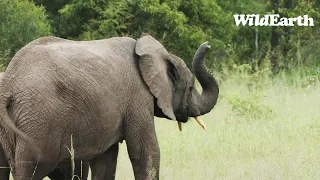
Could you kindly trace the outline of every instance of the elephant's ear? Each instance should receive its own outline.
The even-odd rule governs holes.
[[[159,108],[161,108],[162,112],[172,120],[176,120],[173,110],[172,99],[173,95],[173,91],[171,83],[168,76],[168,67],[170,56],[166,49],[163,46],[163,45],[151,36],[149,34],[143,33],[141,37],[137,41],[135,49],[136,54],[140,56],[139,61],[139,66],[144,80],[148,86],[151,92],[157,99],[157,104]]]

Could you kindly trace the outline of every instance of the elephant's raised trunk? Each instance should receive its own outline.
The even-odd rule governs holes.
[[[209,42],[204,42],[206,43],[201,44],[194,57],[193,62],[193,67],[195,76],[201,85],[203,90],[201,96],[195,89],[193,92],[193,97],[190,106],[189,113],[188,117],[195,117],[195,119],[202,128],[206,130],[206,127],[204,123],[200,120],[199,116],[207,113],[211,111],[214,107],[217,102],[218,97],[219,93],[219,88],[216,80],[211,74],[206,66],[204,62],[204,58],[207,51],[210,47]],[[178,122],[180,132],[182,129],[181,122]]]
[[[194,114],[194,118],[196,116],[205,114],[211,111],[215,105],[217,101],[219,93],[219,88],[216,80],[211,74],[206,66],[204,62],[204,58],[207,51],[210,47],[209,42],[204,42],[206,43],[201,44],[199,48],[195,54],[193,61],[193,65],[194,73],[197,79],[201,85],[203,90],[201,95],[197,97],[196,98],[196,104],[198,105],[197,110],[198,108],[200,114]]]

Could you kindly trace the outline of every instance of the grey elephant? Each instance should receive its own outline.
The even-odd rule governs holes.
[[[204,63],[204,56],[210,46],[207,42],[203,43],[195,54],[193,62],[194,76],[181,59],[173,54],[168,53],[161,43],[148,34],[143,33],[141,37],[137,40],[127,37],[116,37],[107,39],[88,41],[74,41],[53,37],[46,37],[35,40],[23,47],[12,59],[6,70],[4,78],[0,86],[0,111],[1,121],[7,131],[12,132],[1,143],[6,148],[5,152],[9,159],[9,163],[13,168],[13,175],[15,180],[41,179],[50,172],[62,161],[70,157],[70,150],[74,149],[74,157],[78,160],[90,160],[93,179],[114,179],[118,152],[118,142],[125,140],[134,172],[135,179],[159,179],[160,154],[159,147],[155,131],[154,116],[162,117],[182,123],[187,122],[189,117],[198,117],[211,111],[216,104],[219,92],[217,81],[208,71]],[[194,86],[195,76],[201,84],[203,90],[201,95]]]
[[[4,150],[1,145],[0,147],[0,168],[1,166],[0,171],[0,179],[3,180],[9,180],[10,171],[10,167],[8,163],[5,155]],[[2,81],[4,74],[3,72],[0,72],[0,82]]]
[[[48,177],[52,180],[68,180],[72,179],[71,174],[72,176],[72,168],[70,159],[65,161],[60,163],[53,171],[48,174]],[[10,172],[10,168],[5,155],[4,150],[0,144],[0,180],[9,180]],[[75,161],[75,167],[74,172],[73,174],[78,177],[82,180],[86,180],[88,176],[89,166],[89,162],[87,161],[82,162],[80,161]],[[0,82],[2,81],[4,74],[4,72],[0,72]]]

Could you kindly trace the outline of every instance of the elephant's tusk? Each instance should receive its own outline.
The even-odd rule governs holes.
[[[182,131],[182,125],[180,121],[178,121],[178,126],[180,131]]]
[[[207,129],[206,126],[200,118],[198,115],[196,118],[195,116],[195,119],[201,127],[205,130]]]

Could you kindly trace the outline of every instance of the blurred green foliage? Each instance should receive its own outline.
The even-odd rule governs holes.
[[[26,1],[12,0],[1,0],[0,3],[0,63],[5,66],[9,63],[10,58],[22,47],[27,43],[39,37],[51,35],[51,27],[48,20],[43,7],[37,7],[34,3]]]
[[[89,40],[121,36],[126,36],[137,38],[144,32],[151,34],[164,44],[169,51],[183,58],[188,66],[191,66],[192,57],[200,44],[205,41],[209,41],[213,47],[206,59],[206,65],[223,73],[225,69],[232,70],[236,67],[246,64],[252,67],[249,74],[268,68],[275,74],[295,68],[307,67],[312,68],[320,65],[318,45],[320,45],[319,22],[320,18],[319,3],[315,0],[282,0],[276,1],[272,0],[193,0],[187,1],[179,0],[57,0],[0,0],[0,51],[7,56],[0,58],[5,67],[16,51],[30,41],[39,37],[52,34],[59,37],[78,40]],[[307,14],[314,19],[315,27],[273,27],[235,26],[233,14],[272,14],[277,13],[285,17],[295,17]],[[273,34],[277,34],[276,39],[272,39]],[[273,3],[278,2],[277,7]]]
[[[231,110],[233,111],[235,115],[244,117],[246,119],[256,119],[254,120],[261,119],[261,118],[265,120],[269,119],[275,116],[274,112],[271,107],[266,104],[262,102],[263,96],[260,95],[262,94],[250,94],[250,96],[245,96],[237,94],[233,94],[228,96],[228,101],[231,106]]]

